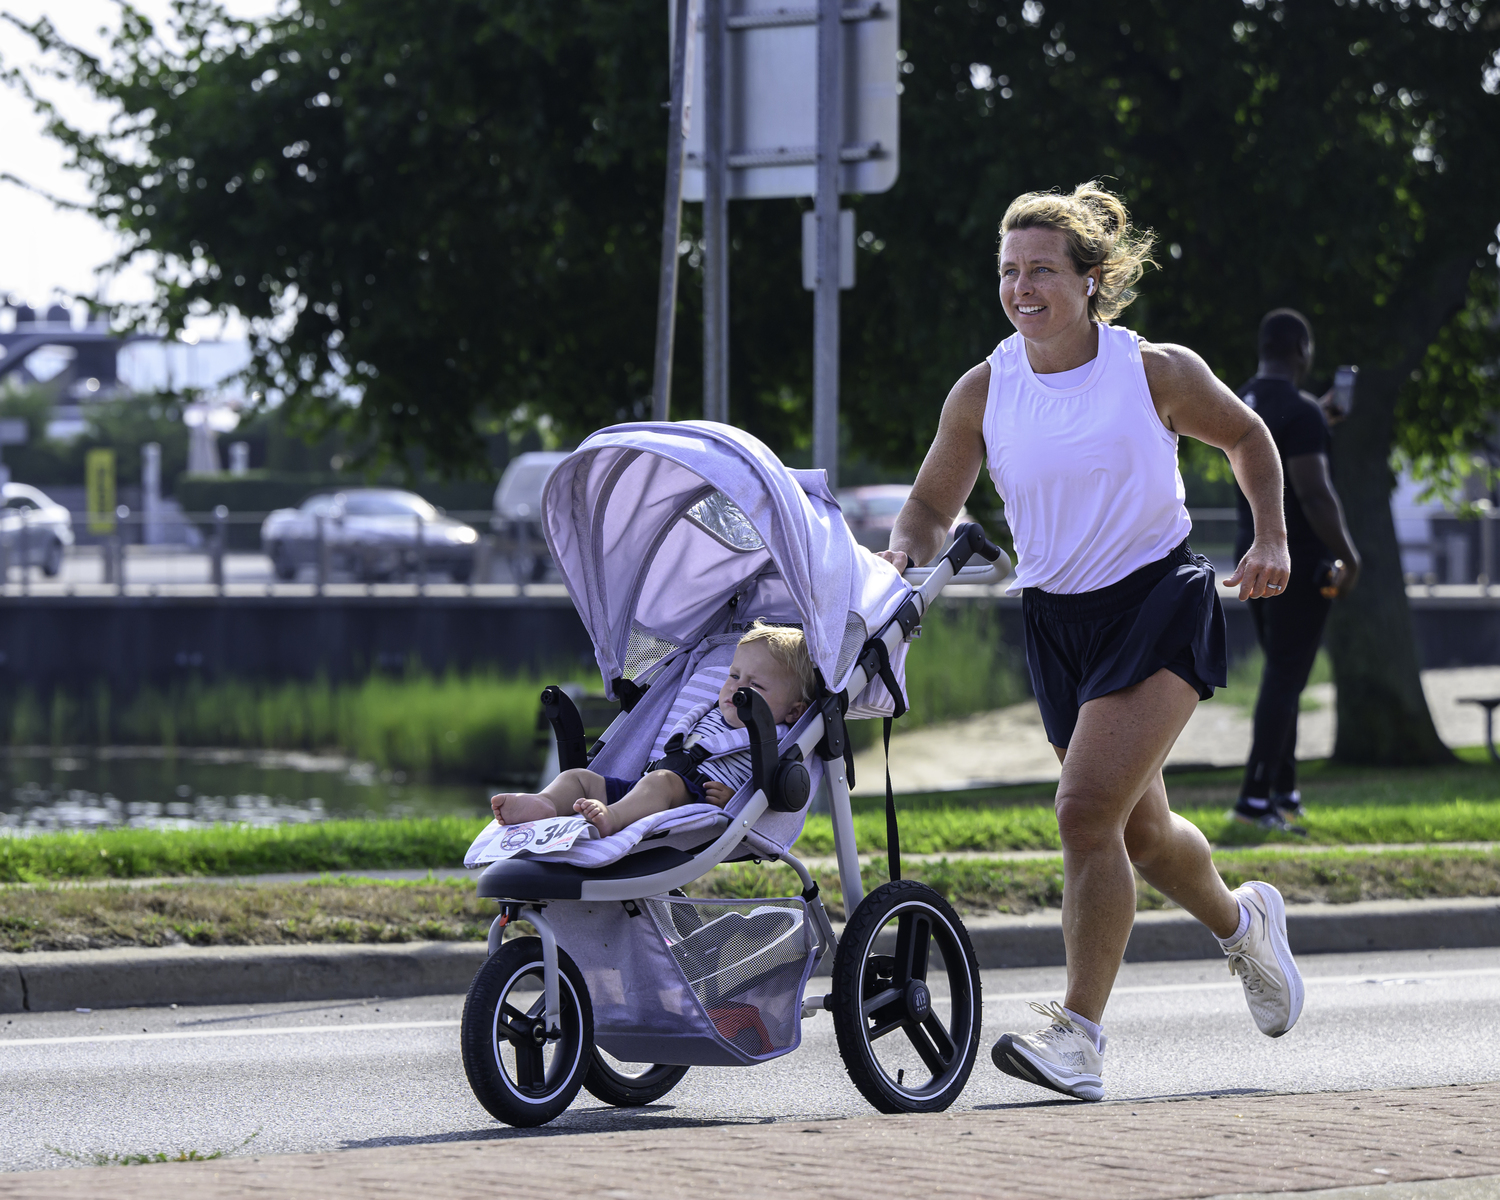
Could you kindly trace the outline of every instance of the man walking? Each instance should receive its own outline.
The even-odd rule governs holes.
[[[1248,601],[1265,662],[1254,718],[1253,743],[1234,817],[1266,828],[1297,831],[1293,821],[1303,813],[1297,786],[1295,757],[1299,700],[1312,668],[1333,599],[1347,594],[1357,582],[1360,565],[1329,470],[1330,427],[1318,400],[1299,387],[1312,365],[1315,341],[1305,316],[1286,307],[1269,312],[1260,323],[1258,373],[1238,393],[1265,422],[1281,456],[1286,484],[1284,502],[1292,572],[1283,595]],[[1242,493],[1238,498],[1238,558],[1255,536],[1250,505]]]

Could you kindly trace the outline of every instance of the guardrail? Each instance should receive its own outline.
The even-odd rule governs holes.
[[[323,594],[332,588],[341,593],[390,591],[425,593],[430,586],[447,593],[541,584],[550,570],[550,558],[541,537],[525,526],[502,522],[490,511],[443,513],[473,529],[473,540],[459,541],[448,536],[453,524],[411,513],[408,530],[402,518],[380,518],[378,527],[336,516],[312,516],[301,531],[271,547],[262,546],[261,531],[267,512],[232,512],[222,506],[210,513],[136,513],[122,507],[106,528],[90,527],[90,545],[67,545],[68,537],[42,513],[14,514],[0,529],[0,595],[57,594],[185,594],[258,592],[279,595]]]
[[[428,521],[413,513],[410,536],[395,554],[389,541],[364,543],[330,518],[318,520],[306,554],[291,563],[276,563],[263,550],[260,530],[268,513],[231,511],[221,506],[212,512],[182,513],[173,506],[150,516],[121,507],[109,530],[91,529],[88,544],[53,550],[51,526],[15,513],[0,514],[0,596],[251,595],[297,597],[328,595],[560,596],[564,593],[540,535],[522,525],[502,524],[490,510],[443,513],[471,526],[477,533],[466,566],[456,579],[438,551]],[[1409,596],[1457,595],[1486,598],[1496,593],[1496,512],[1475,524],[1473,566],[1460,581],[1448,571],[1407,575]],[[1237,517],[1234,508],[1191,509],[1194,547],[1224,566],[1231,564]],[[81,534],[89,529],[84,516],[73,513],[74,528]]]

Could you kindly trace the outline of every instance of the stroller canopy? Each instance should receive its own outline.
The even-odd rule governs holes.
[[[893,567],[857,545],[821,471],[789,471],[758,439],[729,425],[695,422],[622,424],[595,433],[554,470],[543,493],[545,539],[593,643],[606,687],[618,678],[637,679],[672,651],[725,628],[736,612],[800,620],[811,657],[831,691],[842,690],[867,637],[891,619],[909,590]]]

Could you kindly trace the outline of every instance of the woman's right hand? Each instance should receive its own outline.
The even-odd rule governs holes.
[[[898,573],[904,573],[905,569],[910,565],[910,561],[905,552],[894,550],[878,551],[876,556],[892,564],[897,569]]]

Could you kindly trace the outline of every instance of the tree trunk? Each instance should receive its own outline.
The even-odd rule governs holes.
[[[1335,430],[1334,477],[1363,566],[1359,585],[1349,596],[1335,603],[1327,633],[1337,686],[1337,732],[1334,760],[1354,764],[1402,766],[1441,764],[1454,758],[1437,733],[1421,686],[1415,636],[1390,504],[1395,479],[1390,465],[1397,395],[1429,344],[1462,303],[1472,261],[1466,257],[1438,271],[1432,290],[1407,307],[1395,324],[1404,334],[1398,360],[1387,368],[1361,371],[1356,411]]]

